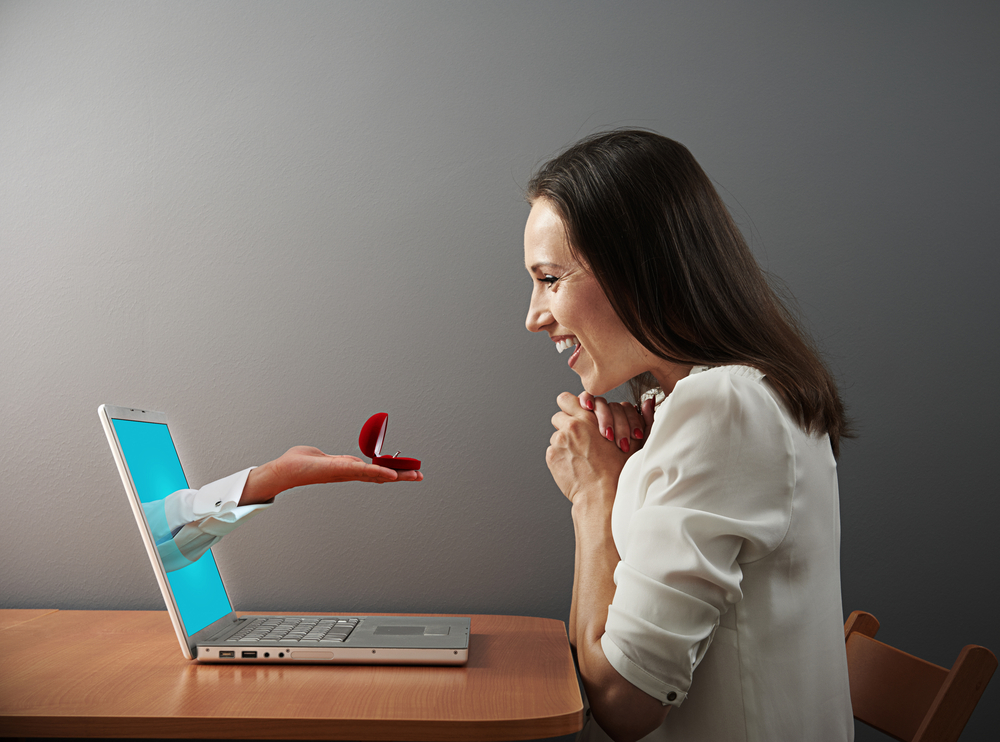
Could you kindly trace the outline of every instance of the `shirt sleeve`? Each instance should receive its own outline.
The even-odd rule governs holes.
[[[250,468],[211,483],[197,490],[188,489],[176,491],[163,500],[162,515],[164,526],[172,538],[161,541],[157,538],[158,550],[168,572],[196,561],[224,536],[274,502],[243,506],[238,505],[250,471],[255,467]]]
[[[740,564],[765,557],[779,545],[788,529],[794,480],[794,454],[788,428],[789,420],[756,371],[722,367],[683,378],[659,408],[644,448],[628,461],[620,479],[615,509],[612,526],[621,559],[615,571],[616,590],[601,644],[608,660],[626,680],[666,704],[679,705],[686,698],[694,673],[709,646],[723,614],[742,598]]]

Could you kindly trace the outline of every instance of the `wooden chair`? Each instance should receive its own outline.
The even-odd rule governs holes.
[[[855,718],[903,742],[953,742],[958,739],[997,666],[997,659],[987,648],[974,645],[964,646],[950,671],[873,639],[880,624],[870,613],[853,611],[845,624],[845,636],[853,711]]]

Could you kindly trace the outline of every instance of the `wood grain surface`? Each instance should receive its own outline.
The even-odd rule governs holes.
[[[56,609],[6,609],[0,611],[0,630],[6,629],[49,614],[56,612]]]
[[[464,667],[294,665],[205,665],[184,659],[165,611],[59,611],[21,621],[16,615],[0,620],[0,685],[0,736],[263,739],[447,740],[528,739],[574,733],[583,723],[582,703],[563,622],[543,618],[473,615],[468,665]]]

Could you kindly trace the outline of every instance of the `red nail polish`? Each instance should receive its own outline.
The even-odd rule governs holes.
[[[637,428],[635,428],[633,432],[633,437],[638,440],[643,438],[643,433],[641,429]]]
[[[623,452],[628,453],[629,451],[629,442],[627,438],[623,438],[620,443],[620,447]]]
[[[593,400],[587,399],[586,404],[587,408],[592,411],[596,408],[595,407]]]
[[[613,442],[613,431],[611,427],[608,427],[605,432],[605,436],[608,440]]]

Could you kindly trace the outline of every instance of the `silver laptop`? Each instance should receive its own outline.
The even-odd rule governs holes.
[[[184,656],[201,662],[246,663],[315,663],[461,665],[467,663],[470,626],[469,617],[387,617],[358,615],[236,616],[211,551],[184,567],[168,571],[160,555],[143,504],[154,502],[188,486],[164,413],[136,409],[101,405],[98,412]]]

